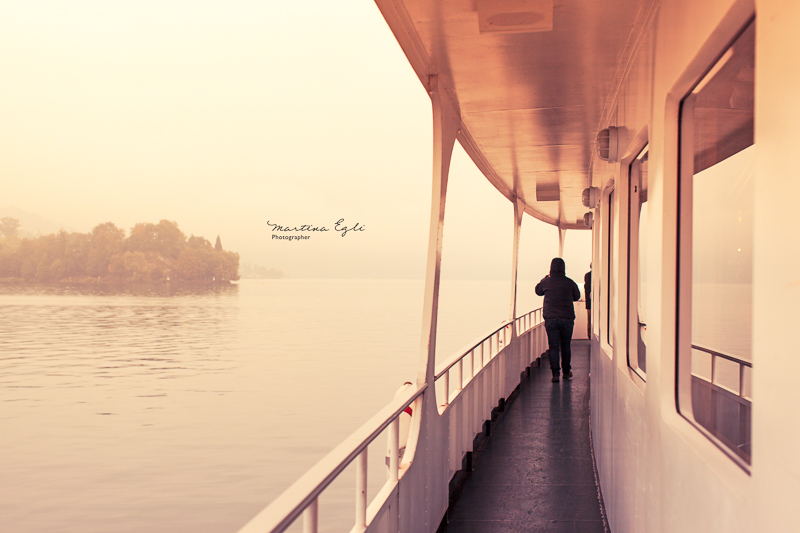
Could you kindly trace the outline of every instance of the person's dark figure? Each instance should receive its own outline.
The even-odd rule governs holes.
[[[584,287],[585,301],[587,313],[587,337],[591,340],[591,274],[591,270],[584,275]],[[591,263],[589,268],[591,269]]]
[[[541,280],[535,287],[535,293],[540,296],[544,296],[543,315],[549,345],[548,354],[553,375],[552,382],[558,382],[562,371],[565,380],[572,378],[571,365],[571,351],[570,347],[575,317],[573,302],[580,300],[580,290],[576,283],[565,275],[565,264],[563,259],[555,258],[551,261],[550,274]]]

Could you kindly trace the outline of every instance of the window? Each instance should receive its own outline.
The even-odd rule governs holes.
[[[617,244],[615,238],[618,233],[618,221],[616,217],[616,195],[614,189],[609,193],[608,202],[608,255],[607,253],[608,262],[606,271],[608,275],[608,291],[606,321],[606,340],[609,346],[614,346],[615,338],[617,299],[617,287],[616,280],[618,269],[618,253],[616,249]]]
[[[648,211],[647,197],[648,191],[648,167],[649,153],[646,145],[629,166],[628,255],[628,365],[644,379],[646,371],[647,324],[645,313],[645,306],[647,271],[646,259],[648,250],[646,233],[643,229],[647,227]]]
[[[751,403],[750,380],[752,365],[751,349],[753,228],[754,122],[755,25],[751,22],[684,100],[681,107],[681,152],[679,240],[678,343],[679,412],[705,430],[722,448],[732,451],[734,456],[749,464],[751,455]]]

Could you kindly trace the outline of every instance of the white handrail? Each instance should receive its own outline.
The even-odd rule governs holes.
[[[752,362],[747,361],[742,359],[707,348],[692,344],[691,348],[711,355],[711,380],[706,380],[703,376],[693,373],[692,375],[702,380],[730,391],[729,388],[722,385],[717,381],[716,370],[717,363],[716,359],[719,358],[730,361],[738,365],[738,384],[737,391],[731,391],[738,394],[739,398],[746,399],[745,390],[745,368],[752,368]]]
[[[239,533],[251,533],[280,532],[285,530],[302,514],[305,509],[315,503],[320,495],[353,460],[364,452],[370,443],[425,391],[428,385],[423,385],[416,389],[410,387],[370,419],[329,453],[270,504],[239,530]],[[306,530],[315,531],[316,526],[309,526]],[[316,518],[316,510],[309,512]]]
[[[462,351],[460,350],[456,352],[449,358],[437,364],[437,371],[435,375],[436,380],[440,378],[461,360],[465,357],[472,351],[478,348],[485,342],[490,341],[506,328],[510,326],[511,322],[505,321],[499,328],[476,343],[468,345],[472,347]]]
[[[435,375],[436,380],[440,378],[461,360],[478,348],[483,344],[512,324],[512,321],[504,321],[495,331],[483,337],[479,341],[468,344],[468,348],[456,352],[449,358],[437,365],[438,370]],[[518,324],[525,318],[532,317],[526,329],[518,332],[518,336],[535,326],[538,322],[534,323],[533,317],[541,308],[529,312],[515,319]]]
[[[438,365],[435,372],[434,379],[437,383],[441,380],[443,396],[443,400],[440,404],[440,414],[451,402],[450,373],[455,366],[459,365],[458,383],[455,388],[456,394],[460,393],[465,385],[464,381],[463,362],[467,356],[472,355],[472,361],[474,366],[474,352],[480,348],[481,352],[480,371],[485,368],[490,361],[504,349],[511,345],[510,330],[512,324],[518,325],[517,338],[521,337],[537,325],[543,322],[542,309],[538,308],[510,321],[505,321],[494,331],[462,352],[458,352]],[[487,341],[489,343],[487,360],[483,357],[484,347]],[[473,365],[470,372],[470,379],[474,378],[476,373]]]

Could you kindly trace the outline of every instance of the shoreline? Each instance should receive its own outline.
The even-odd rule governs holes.
[[[57,286],[78,285],[109,286],[161,286],[165,285],[184,286],[217,285],[233,285],[236,280],[171,280],[167,279],[147,281],[135,281],[118,279],[98,278],[87,277],[79,278],[67,278],[55,281],[45,281],[27,280],[23,278],[15,278],[0,278],[0,284],[7,285],[24,285],[31,286],[42,285]]]

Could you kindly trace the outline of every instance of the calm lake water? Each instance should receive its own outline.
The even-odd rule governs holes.
[[[4,533],[192,531],[196,533],[236,531],[317,461],[388,402],[402,382],[414,380],[419,355],[423,282],[415,280],[244,280],[231,286],[203,288],[24,287],[0,284],[0,463],[0,527]],[[451,281],[442,285],[439,342],[440,357],[445,357],[498,327],[509,313],[509,281]],[[334,517],[347,531],[352,523],[351,485],[322,502],[321,519]],[[531,284],[521,283],[519,309],[530,310],[538,303]]]

